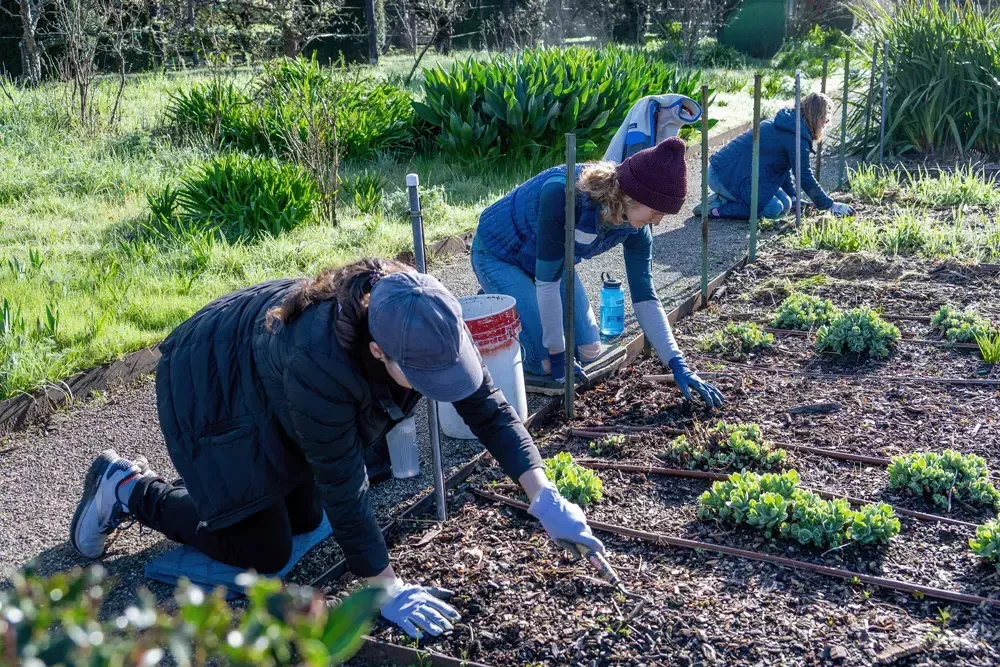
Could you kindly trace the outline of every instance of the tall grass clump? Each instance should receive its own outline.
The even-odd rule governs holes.
[[[1000,152],[1000,52],[996,36],[1000,30],[1000,9],[985,10],[979,3],[965,2],[940,3],[933,0],[906,0],[891,10],[876,3],[867,3],[852,10],[870,31],[870,41],[880,50],[884,41],[889,41],[888,100],[886,143],[889,150],[898,154],[910,152],[928,153],[954,151],[964,153],[973,150],[994,154]],[[854,136],[872,146],[877,146],[879,105],[876,97],[875,111],[876,121],[870,124],[869,136],[864,137],[864,104],[857,105],[852,120]]]
[[[620,124],[635,101],[646,95],[667,91],[698,98],[701,84],[700,72],[683,72],[641,50],[616,47],[593,49],[573,47],[526,50],[513,56],[498,55],[487,61],[471,59],[455,62],[450,68],[438,67],[425,70],[424,101],[413,103],[417,114],[434,128],[441,148],[460,159],[487,159],[504,155],[532,158],[554,154],[562,147],[565,133],[576,132],[581,161],[594,156]]]
[[[935,178],[921,171],[908,174],[905,190],[906,195],[918,204],[930,206],[991,206],[1000,202],[1000,198],[995,177],[983,178],[970,167],[961,167],[953,171],[940,173]]]

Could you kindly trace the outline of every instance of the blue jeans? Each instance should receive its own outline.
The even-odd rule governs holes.
[[[514,297],[522,328],[520,339],[525,372],[537,375],[543,375],[542,361],[548,359],[548,352],[542,341],[542,324],[537,299],[534,279],[518,266],[500,259],[474,242],[471,255],[472,268],[483,290],[490,294],[503,294]],[[575,322],[574,337],[576,346],[597,344],[600,340],[600,330],[578,272],[575,276],[574,309]],[[565,308],[565,284],[562,290]]]
[[[719,217],[727,218],[750,219],[750,209],[749,204],[744,203],[730,193],[718,179],[710,166],[708,174],[708,187],[724,201],[720,206],[716,207],[719,211]],[[777,192],[761,211],[761,216],[770,219],[779,219],[791,210],[791,198],[780,186]]]

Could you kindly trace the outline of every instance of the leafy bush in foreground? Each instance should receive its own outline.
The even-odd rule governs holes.
[[[331,608],[322,593],[303,587],[283,587],[279,580],[259,579],[247,573],[249,607],[237,616],[220,591],[207,596],[198,588],[182,585],[176,595],[178,610],[170,613],[158,610],[154,597],[147,592],[139,593],[139,606],[128,607],[121,616],[104,622],[99,616],[106,590],[112,587],[100,565],[84,571],[80,569],[43,578],[29,572],[13,574],[11,588],[0,593],[0,654],[5,664],[31,666],[112,667],[161,664],[168,650],[174,662],[182,667],[193,664],[262,665],[266,666],[339,664],[356,653],[385,595],[381,588],[363,588]]]
[[[729,424],[720,420],[717,425],[706,432],[690,437],[683,435],[677,437],[665,454],[666,458],[688,469],[715,470],[728,468],[773,470],[782,468],[787,453],[783,450],[774,448],[773,444],[764,440],[758,424]]]
[[[811,295],[799,293],[793,293],[778,306],[771,323],[772,327],[799,330],[811,330],[819,326],[827,325],[840,312],[829,299],[824,299]]]
[[[798,542],[803,545],[827,549],[851,542],[864,545],[885,543],[899,532],[901,526],[891,507],[884,504],[867,505],[856,511],[843,499],[825,500],[813,492],[798,488],[799,476],[794,469],[780,474],[772,473],[760,475],[750,472],[733,474],[725,481],[716,482],[699,499],[698,516],[703,519],[717,519],[731,525],[748,525],[756,528],[768,537],[780,537]]]
[[[973,311],[961,311],[944,304],[932,318],[931,323],[932,327],[941,330],[949,341],[967,343],[975,342],[978,337],[990,333],[990,322]]]
[[[241,154],[231,154],[218,157],[196,169],[194,173],[184,178],[178,188],[171,188],[147,197],[155,224],[218,231],[231,241],[252,241],[266,235],[275,236],[312,220],[322,198],[315,179],[302,168],[270,158],[249,157]]]
[[[1000,521],[993,519],[977,527],[976,536],[969,539],[969,546],[974,553],[995,566],[998,571],[1000,571]]]
[[[837,315],[830,324],[822,327],[817,332],[816,351],[838,354],[854,353],[859,355],[866,353],[875,358],[883,358],[889,355],[891,345],[901,337],[898,328],[882,319],[879,314],[866,305]]]
[[[757,324],[750,322],[728,323],[723,330],[715,332],[704,339],[701,344],[701,350],[718,353],[724,356],[736,358],[742,358],[753,352],[770,348],[774,342],[774,336],[766,332]]]
[[[991,482],[985,458],[970,454],[963,454],[953,450],[946,450],[941,454],[930,452],[922,453],[918,452],[894,457],[888,469],[891,489],[906,489],[916,495],[928,498],[936,505],[949,508],[952,501],[963,500],[975,505],[1000,508],[1000,493]]]
[[[584,507],[603,498],[603,485],[596,473],[577,464],[569,452],[561,452],[555,456],[545,460],[545,470],[547,478],[554,483],[560,494],[569,501]]]
[[[566,132],[577,133],[579,162],[603,152],[607,139],[623,121],[630,107],[641,97],[666,91],[700,99],[700,72],[683,73],[642,50],[611,46],[595,49],[577,47],[529,49],[512,56],[498,55],[487,61],[471,59],[455,62],[450,68],[438,67],[424,70],[424,101],[412,103],[417,114],[436,129],[441,147],[461,159],[493,157],[507,155],[532,158],[561,150]]]

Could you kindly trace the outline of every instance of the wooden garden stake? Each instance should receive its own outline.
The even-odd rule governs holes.
[[[846,144],[847,122],[849,98],[850,53],[850,50],[845,50],[844,73],[841,129],[840,136],[839,159],[838,182],[838,190],[843,190],[846,184]]]
[[[863,159],[868,160],[868,144],[871,128],[871,121],[875,79],[878,59],[878,51],[877,46],[873,46],[873,52],[871,65],[869,87],[866,102],[864,126],[863,147],[862,153]]]
[[[709,205],[708,200],[708,168],[709,160],[708,113],[709,109],[708,86],[703,84],[701,93],[702,115],[702,227],[701,281],[702,305],[707,305],[709,296],[708,291],[708,235],[709,231],[708,224]]]
[[[795,81],[795,169],[794,167],[796,196],[795,209],[795,224],[797,228],[801,225],[801,200],[802,196],[801,179],[801,70],[796,70]]]
[[[575,363],[574,319],[575,291],[575,203],[576,153],[576,135],[572,133],[565,134],[566,145],[565,243],[565,253],[563,277],[566,297],[564,311],[565,353],[566,357],[565,378],[565,411],[568,418],[574,418]]]
[[[816,180],[819,181],[821,177],[822,169],[822,157],[823,143],[821,139],[817,144],[816,173]],[[825,56],[823,60],[821,83],[821,93],[826,94],[827,90],[828,60]]]
[[[884,164],[885,135],[887,107],[887,86],[889,41],[885,40],[883,46],[883,67],[882,78],[881,101],[880,127],[879,138],[879,165]]]
[[[757,251],[759,188],[759,154],[760,132],[760,108],[762,75],[757,73],[754,78],[753,139],[752,147],[751,206],[750,236],[748,256],[750,263],[755,260]]]

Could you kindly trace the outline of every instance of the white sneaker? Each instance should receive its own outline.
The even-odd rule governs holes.
[[[124,481],[150,474],[145,457],[140,457],[137,462],[120,457],[112,448],[101,453],[91,465],[85,478],[83,496],[76,510],[70,526],[70,538],[75,549],[86,558],[97,559],[103,555],[108,537],[120,524],[130,518],[128,510],[118,499],[116,493],[119,485]]]

